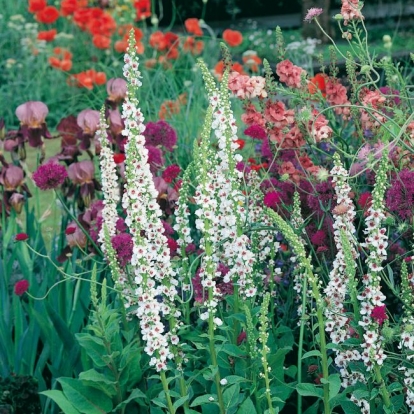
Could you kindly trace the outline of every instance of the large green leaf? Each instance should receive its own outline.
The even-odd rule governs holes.
[[[90,369],[90,370],[83,372],[79,375],[79,379],[83,382],[84,385],[92,387],[102,391],[109,397],[113,397],[117,394],[116,383],[117,382],[109,380],[105,374],[100,373],[94,369]]]
[[[97,367],[104,367],[108,364],[103,360],[103,355],[106,355],[106,350],[103,344],[102,339],[95,337],[87,333],[80,333],[75,335],[80,345],[84,348],[88,355],[93,361]]]
[[[136,388],[131,393],[129,397],[117,406],[115,407],[114,411],[118,412],[117,411],[122,409],[131,402],[135,401],[141,406],[145,406],[149,405],[147,403],[148,399],[147,397],[140,389]]]
[[[303,396],[308,396],[315,397],[323,399],[323,389],[313,384],[306,383],[296,384],[296,389],[299,394]]]
[[[238,410],[237,409],[237,414],[257,414],[257,412],[255,406],[249,396],[240,406]]]
[[[110,412],[113,407],[112,401],[106,394],[92,387],[86,386],[79,380],[71,378],[59,378],[58,380],[62,387],[65,395],[77,410],[84,414],[105,414]]]
[[[63,412],[65,414],[80,414],[80,413],[71,403],[66,397],[63,393],[62,391],[54,390],[49,390],[47,391],[41,392],[38,394],[44,395],[54,401],[59,407]]]
[[[228,410],[232,407],[236,406],[238,403],[240,391],[240,387],[239,383],[236,383],[227,388],[224,392],[223,395],[224,404],[226,408],[226,410]]]

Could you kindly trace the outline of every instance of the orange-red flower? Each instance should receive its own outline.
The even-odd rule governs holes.
[[[315,94],[318,90],[322,92],[322,96],[326,97],[326,85],[327,75],[322,73],[320,73],[311,78],[308,85],[308,89],[311,94]]]
[[[36,13],[36,20],[40,22],[41,23],[47,24],[51,24],[55,22],[59,17],[59,11],[53,6],[47,6],[41,10]]]
[[[31,13],[36,13],[44,9],[47,5],[47,4],[46,0],[29,0],[29,7],[28,11]]]
[[[111,43],[111,39],[108,37],[103,35],[97,34],[92,37],[92,42],[95,47],[99,49],[107,49],[109,48]]]
[[[155,49],[159,51],[164,51],[167,47],[167,42],[164,35],[161,31],[155,31],[150,35],[149,42],[150,46]]]
[[[216,65],[214,69],[214,73],[217,78],[220,80],[224,72],[224,65],[223,61],[219,61]],[[239,62],[235,62],[231,67],[231,71],[234,71],[244,75],[246,74],[243,67]]]
[[[49,42],[53,41],[57,33],[57,31],[56,29],[52,29],[48,31],[39,31],[38,34],[37,38],[38,40],[42,40],[48,42]]]
[[[62,16],[68,16],[74,14],[74,12],[78,9],[82,8],[86,8],[88,5],[88,0],[62,0],[61,3],[61,12]]]
[[[225,42],[231,47],[235,47],[240,45],[243,41],[243,37],[242,33],[236,30],[226,29],[223,33],[222,37]]]
[[[94,85],[102,85],[106,83],[106,74],[103,72],[96,72],[93,68],[80,73],[71,75],[68,79],[68,84],[72,86],[76,86],[82,88],[82,87],[92,90]]]
[[[184,25],[185,23],[185,27],[188,32],[197,36],[202,36],[203,34],[203,32],[199,24],[199,19],[195,18],[190,18],[186,20],[185,19]]]
[[[183,45],[183,49],[190,52],[194,55],[198,55],[201,54],[204,48],[204,42],[200,40],[196,40],[193,36],[188,36],[185,41]]]
[[[134,7],[136,10],[136,20],[143,20],[151,16],[151,0],[136,0],[134,3]]]

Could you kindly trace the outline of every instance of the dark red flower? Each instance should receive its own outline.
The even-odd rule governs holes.
[[[246,340],[247,336],[246,332],[244,331],[243,331],[238,335],[237,340],[237,345],[241,345],[241,343],[242,343]]]
[[[29,238],[28,234],[24,233],[18,233],[15,237],[15,241],[25,241],[29,239]]]
[[[14,292],[17,296],[21,296],[27,291],[29,287],[29,282],[26,280],[24,279],[17,282],[14,287]]]
[[[281,200],[280,194],[278,192],[274,191],[269,191],[264,197],[264,205],[270,208],[274,208],[277,207]]]
[[[126,157],[125,154],[121,153],[118,153],[113,155],[113,159],[115,163],[116,164],[120,164],[124,162]]]
[[[176,164],[174,164],[169,166],[163,171],[162,176],[162,178],[166,181],[164,182],[170,183],[177,178],[181,171],[181,168]]]
[[[54,189],[60,186],[65,180],[68,175],[65,167],[56,163],[50,162],[43,165],[39,166],[37,170],[33,173],[32,177],[37,187],[43,190],[47,190]]]
[[[384,305],[382,306],[378,306],[374,307],[371,313],[371,318],[372,318],[380,325],[382,325],[384,321],[388,319],[388,317],[386,314],[386,306]]]
[[[372,197],[371,193],[367,191],[362,193],[361,194],[357,202],[358,205],[363,209],[365,209],[369,207],[372,201]]]
[[[75,233],[76,231],[76,227],[69,227],[65,230],[65,234],[67,235],[71,235]]]
[[[257,124],[253,124],[255,125],[252,125],[246,129],[245,128],[244,134],[252,138],[257,139],[265,139],[267,136],[265,129],[261,126]]]
[[[245,141],[242,139],[238,139],[235,141],[238,145],[238,149],[241,150],[243,149],[245,145]]]

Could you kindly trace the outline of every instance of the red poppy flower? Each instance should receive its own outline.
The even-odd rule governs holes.
[[[53,41],[57,33],[57,31],[56,29],[52,29],[48,31],[39,31],[38,34],[37,38],[38,40],[42,40],[48,42],[49,42]]]
[[[203,32],[199,24],[199,19],[195,18],[190,18],[186,20],[185,19],[184,25],[185,23],[185,27],[188,32],[197,36],[202,36],[203,34]]]
[[[151,0],[136,0],[134,3],[134,7],[136,10],[136,20],[143,20],[151,16]]]
[[[109,48],[111,43],[111,39],[108,37],[103,35],[97,34],[92,37],[92,42],[95,47],[99,49],[107,49]]]
[[[29,7],[28,11],[31,13],[36,13],[44,9],[47,5],[47,4],[46,0],[29,0]]]
[[[235,141],[238,145],[238,149],[241,150],[243,149],[245,145],[245,141],[242,139],[238,139]]]
[[[243,41],[243,37],[242,33],[236,30],[226,29],[223,33],[222,37],[225,42],[231,47],[236,47],[240,45]]]
[[[59,17],[59,11],[53,6],[48,6],[36,13],[36,19],[41,23],[47,24],[51,24],[55,22]]]
[[[325,98],[326,94],[326,80],[327,76],[324,74],[320,73],[311,78],[309,83],[308,85],[308,89],[311,94],[315,94],[318,90],[321,91],[322,94]]]

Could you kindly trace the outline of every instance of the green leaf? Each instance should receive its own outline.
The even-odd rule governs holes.
[[[116,386],[116,382],[108,379],[106,375],[100,373],[94,369],[90,369],[90,370],[83,372],[79,375],[79,379],[84,383],[84,385],[90,386],[97,389],[102,391],[111,398],[117,394]]]
[[[241,357],[246,355],[239,347],[233,344],[228,344],[228,343],[218,347],[218,351],[220,351],[224,352],[229,355],[235,357]]]
[[[106,355],[106,350],[103,344],[102,340],[87,333],[80,333],[75,335],[80,345],[84,348],[88,355],[93,361],[94,364],[98,367],[103,367],[108,366],[104,360],[103,356]]]
[[[173,407],[176,409],[182,406],[185,402],[189,400],[189,395],[188,395],[181,397],[177,400],[174,402]]]
[[[338,394],[341,387],[341,382],[340,375],[338,374],[332,374],[328,377],[329,387],[329,397],[330,401],[332,399]]]
[[[341,403],[341,407],[344,411],[345,413],[350,414],[360,414],[361,412],[361,408],[359,408],[356,404],[349,400],[348,400]]]
[[[45,391],[38,393],[42,395],[43,395],[52,400],[56,403],[63,412],[65,414],[80,414],[80,413],[71,403],[66,397],[63,393],[62,391],[56,390],[47,390],[49,391]]]
[[[136,388],[131,393],[128,398],[121,403],[117,406],[115,407],[114,411],[116,412],[123,409],[128,404],[133,401],[137,402],[140,406],[147,406],[148,397],[147,399],[147,397],[140,389]]]
[[[355,389],[353,392],[353,394],[358,400],[363,399],[369,400],[370,396],[370,395],[369,391],[362,389]]]
[[[113,408],[112,401],[107,395],[91,387],[83,385],[81,381],[71,378],[59,378],[58,380],[61,384],[64,393],[78,411],[85,414],[104,414],[110,412]]]
[[[320,351],[318,350],[311,350],[313,351],[306,352],[302,357],[302,359],[305,359],[311,357],[321,357],[322,355]]]
[[[227,388],[224,392],[223,395],[224,404],[227,409],[236,405],[237,405],[240,392],[240,387],[239,383],[236,383]]]
[[[249,396],[247,399],[243,401],[243,402],[240,406],[237,412],[237,414],[257,414],[257,412],[255,406]]]
[[[323,390],[315,385],[314,384],[304,383],[300,383],[302,384],[297,384],[296,389],[299,394],[303,396],[310,396],[319,398],[323,399]]]
[[[226,381],[227,379],[227,384],[230,385],[237,383],[244,382],[251,382],[251,381],[243,377],[236,375],[230,375],[225,377]]]
[[[208,394],[206,395],[200,396],[195,399],[191,404],[190,407],[193,407],[205,404],[209,404],[213,403],[217,401],[217,397],[216,395]],[[212,400],[209,399],[212,398]]]

